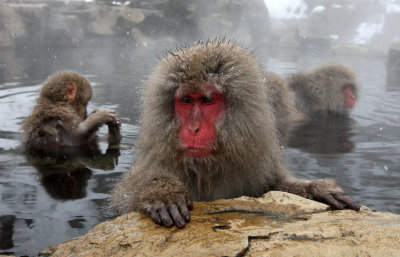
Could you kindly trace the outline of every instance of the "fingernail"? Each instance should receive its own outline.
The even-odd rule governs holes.
[[[191,217],[191,215],[189,214],[187,214],[184,216],[186,221],[189,221]]]
[[[183,228],[185,224],[186,223],[182,220],[179,220],[177,221],[178,225],[179,228]]]

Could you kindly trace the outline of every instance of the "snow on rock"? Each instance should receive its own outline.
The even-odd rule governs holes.
[[[378,23],[367,23],[365,22],[360,24],[357,29],[357,33],[352,42],[358,44],[365,44],[370,40],[376,35],[380,33],[381,33],[383,27],[384,21],[384,16],[382,16],[381,21]]]
[[[306,13],[308,10],[307,4],[302,0],[282,0],[278,1],[274,0],[264,0],[265,3],[268,8],[270,15],[271,18],[282,19],[298,19],[305,18],[307,17]]]
[[[312,11],[311,10],[311,14],[318,13],[323,13],[321,12],[325,11],[326,8],[323,6],[319,5],[319,6],[314,7]]]

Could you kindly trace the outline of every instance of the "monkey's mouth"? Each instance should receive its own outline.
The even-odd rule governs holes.
[[[185,148],[184,151],[185,155],[192,157],[205,157],[210,155],[212,151],[210,148]]]

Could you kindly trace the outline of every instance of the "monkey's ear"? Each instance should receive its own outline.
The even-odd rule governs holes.
[[[74,99],[76,95],[76,93],[77,87],[75,82],[71,81],[69,81],[67,87],[66,91],[65,92],[65,96],[70,100]]]

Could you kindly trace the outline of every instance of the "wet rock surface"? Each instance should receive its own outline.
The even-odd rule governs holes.
[[[59,245],[43,250],[40,256],[267,256],[397,256],[400,251],[400,216],[389,213],[380,213],[364,207],[358,212],[348,210],[338,211],[329,211],[326,205],[291,194],[273,191],[266,194],[260,198],[241,197],[234,199],[225,199],[212,202],[197,202],[192,213],[192,220],[182,229],[161,227],[153,223],[151,219],[145,215],[133,212],[119,217],[112,221],[101,223],[85,235],[81,236]]]

